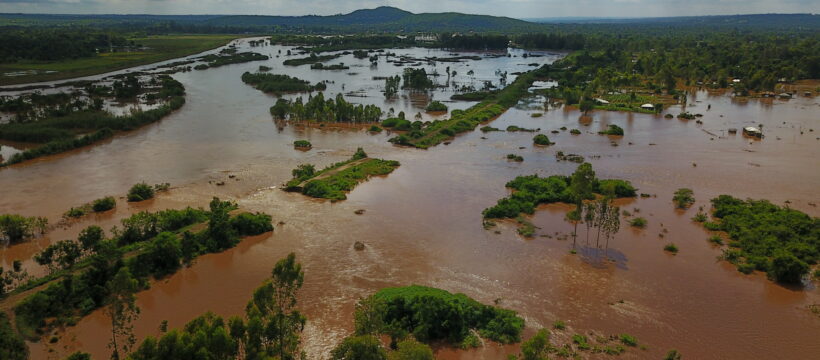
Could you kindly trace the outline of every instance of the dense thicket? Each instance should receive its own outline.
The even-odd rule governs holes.
[[[730,238],[729,249],[725,250],[723,257],[737,266],[739,271],[747,273],[757,270],[767,272],[772,279],[786,283],[798,283],[820,259],[820,219],[811,217],[803,212],[785,207],[780,207],[765,200],[741,200],[725,194],[711,200],[714,210],[713,216],[720,221],[703,223],[708,229],[728,232]]]

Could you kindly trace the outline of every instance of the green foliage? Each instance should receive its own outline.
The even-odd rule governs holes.
[[[433,102],[429,103],[425,110],[429,112],[444,112],[448,111],[448,107],[446,105],[439,101],[431,101]]]
[[[296,140],[298,141],[294,141],[294,147],[297,148],[311,148],[312,146],[312,145],[309,141],[305,140]]]
[[[677,208],[682,209],[686,209],[690,207],[695,201],[692,190],[687,188],[681,188],[674,192],[673,201],[676,205]]]
[[[147,200],[153,198],[155,194],[154,188],[144,182],[142,182],[133,185],[128,192],[127,197],[128,202],[137,202]]]
[[[637,217],[631,220],[630,221],[630,226],[632,226],[638,228],[645,228],[647,224],[647,220],[645,218],[641,217]]]
[[[331,359],[336,360],[388,360],[387,351],[382,347],[379,339],[372,335],[363,335],[361,336],[353,336],[345,338],[331,353]]]
[[[581,133],[581,131],[577,129],[571,129],[570,132],[570,134],[575,135],[580,135]]]
[[[553,144],[546,135],[542,134],[537,134],[533,139],[534,144],[544,146]]]
[[[92,210],[95,212],[100,212],[107,211],[113,209],[116,205],[116,201],[114,197],[109,196],[92,201]]]
[[[93,101],[69,96],[56,108],[51,105],[43,118],[39,118],[35,121],[15,122],[0,124],[0,139],[43,144],[14,155],[1,165],[9,165],[90,145],[96,142],[112,137],[116,131],[125,131],[132,130],[144,125],[158,121],[175,110],[180,109],[185,102],[183,85],[166,75],[161,75],[156,78],[163,83],[158,96],[166,101],[157,108],[136,112],[121,116],[114,116],[93,106]],[[24,95],[30,97],[35,95]]]
[[[672,349],[674,350],[670,350],[665,356],[663,360],[680,360],[682,359],[682,355],[676,350]]]
[[[28,359],[29,355],[28,347],[22,337],[13,329],[5,312],[0,312],[0,359],[9,360],[23,360]]]
[[[678,247],[673,243],[668,243],[670,244],[665,245],[663,249],[668,252],[675,254],[679,251]]]
[[[302,193],[308,196],[333,200],[342,200],[346,199],[345,192],[349,192],[359,183],[373,176],[387,175],[400,165],[398,161],[375,159],[370,159],[362,163],[347,168],[322,178],[308,181],[303,188]]]
[[[563,330],[567,327],[566,326],[564,322],[560,320],[556,320],[553,324],[553,328],[559,330]]]
[[[428,76],[427,71],[423,68],[405,68],[402,76],[404,83],[404,88],[407,88],[417,90],[425,90],[433,88],[435,86],[432,80]]]
[[[718,235],[713,235],[708,238],[709,242],[714,244],[717,245],[723,245],[724,243],[722,238]]]
[[[627,334],[621,334],[619,337],[620,341],[625,345],[633,347],[637,346],[638,344],[637,338],[631,335]]]
[[[26,217],[15,214],[0,214],[0,240],[8,241],[9,243],[13,244],[21,242],[36,235],[37,232],[42,233],[46,230],[47,220],[41,217]]]
[[[388,359],[393,360],[434,360],[433,350],[427,345],[411,339],[398,342],[396,351],[388,352]]]
[[[234,216],[230,219],[230,223],[233,229],[241,236],[253,236],[262,234],[273,230],[272,221],[271,216],[263,213],[252,213],[244,212]]]
[[[520,341],[520,334],[525,322],[512,311],[481,304],[463,294],[452,294],[443,290],[414,285],[406,287],[382,289],[374,295],[386,304],[387,309],[384,320],[388,327],[410,333],[417,339],[424,342],[446,340],[453,344],[459,344],[468,336],[471,329],[475,329],[484,337],[503,343],[512,343]]]
[[[593,347],[588,343],[588,339],[585,335],[575,334],[572,337],[572,341],[577,345],[578,349],[583,350],[589,350]]]
[[[467,350],[468,349],[476,348],[481,346],[480,338],[473,333],[471,332],[467,335],[466,335],[459,345],[459,348]]]
[[[607,130],[599,132],[599,134],[608,135],[619,136],[623,136],[624,134],[624,130],[620,127],[614,124],[610,124]]]
[[[543,178],[534,175],[517,177],[505,185],[514,191],[509,197],[499,200],[495,206],[486,209],[482,212],[485,218],[517,218],[521,213],[532,214],[538,204],[542,204],[559,202],[570,203],[576,203],[578,199],[591,199],[594,193],[601,193],[610,195],[614,197],[634,197],[636,192],[629,182],[621,180],[598,180],[594,178],[594,173],[589,164],[581,164],[572,177],[556,175]],[[573,187],[573,179],[580,185],[581,179],[592,184]]]
[[[215,198],[210,205],[210,211],[188,208],[181,210],[170,209],[154,213],[141,212],[121,221],[121,226],[113,231],[113,239],[105,240],[103,230],[97,226],[90,226],[81,232],[77,242],[69,241],[55,243],[38,256],[42,263],[66,268],[75,263],[84,265],[83,271],[63,274],[52,284],[20,301],[14,308],[19,330],[28,338],[34,340],[51,328],[75,322],[74,318],[85,315],[96,309],[105,305],[109,294],[108,288],[99,285],[108,283],[119,270],[126,269],[141,284],[145,284],[151,276],[156,278],[168,275],[180,268],[182,261],[189,262],[198,255],[225,250],[239,242],[239,236],[255,235],[272,228],[270,215],[245,213],[231,217],[228,213],[237,208],[235,204]],[[188,226],[208,221],[208,228],[198,233],[184,231]],[[126,251],[136,253],[127,259],[122,258]]]
[[[500,129],[490,126],[484,126],[480,128],[481,131],[485,133],[488,132],[492,132],[501,131]]]
[[[546,329],[540,329],[533,337],[521,344],[522,360],[544,360],[548,359],[548,354],[552,351],[552,346],[549,341],[550,332]]]
[[[691,219],[696,222],[703,223],[707,220],[707,216],[704,212],[700,211]]]
[[[372,125],[369,129],[368,131],[375,133],[378,133],[382,131],[383,129],[380,127],[376,125]]]
[[[714,211],[713,216],[721,221],[714,223],[707,223],[715,230],[725,231],[731,240],[731,245],[737,248],[737,252],[723,258],[740,266],[746,263],[753,264],[745,267],[766,271],[773,280],[788,283],[798,283],[804,275],[808,273],[811,265],[817,264],[820,254],[820,220],[797,210],[776,206],[765,200],[740,200],[727,195],[722,195],[712,200]]]
[[[537,131],[536,129],[524,128],[515,125],[511,125],[506,128],[506,131],[511,132],[533,132]]]
[[[316,96],[310,96],[305,103],[301,96],[291,102],[282,98],[278,99],[276,104],[270,109],[271,114],[278,119],[287,119],[293,121],[301,121],[325,123],[376,123],[380,120],[383,113],[379,107],[374,105],[357,105],[347,102],[342,94],[338,94],[335,98],[325,99],[323,93],[319,92]]]
[[[64,359],[67,360],[92,360],[91,355],[89,354],[78,351],[74,353],[73,353]]]
[[[265,73],[256,73],[244,72],[241,78],[243,82],[252,86],[258,90],[268,93],[272,93],[276,94],[298,92],[309,92],[324,89],[324,84],[320,84],[312,85],[307,81],[286,75]]]
[[[517,162],[523,162],[524,160],[524,158],[522,156],[514,154],[509,154],[505,157],[509,160],[511,160]]]

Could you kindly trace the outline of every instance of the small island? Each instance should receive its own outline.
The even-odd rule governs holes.
[[[300,192],[305,195],[317,198],[329,199],[333,202],[346,199],[346,193],[352,190],[357,185],[373,176],[387,175],[397,168],[401,164],[397,161],[369,158],[362,148],[358,148],[356,152],[349,160],[333,164],[317,172],[312,164],[302,164],[292,171],[293,178],[285,184],[285,191]]]

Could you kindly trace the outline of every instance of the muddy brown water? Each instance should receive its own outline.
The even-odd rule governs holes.
[[[496,302],[519,312],[527,321],[526,337],[560,319],[569,325],[559,338],[575,333],[633,334],[648,350],[631,349],[623,358],[659,358],[673,347],[690,359],[812,359],[820,356],[820,319],[806,308],[820,300],[815,284],[792,289],[772,283],[760,274],[747,276],[715,258],[720,252],[706,241],[709,234],[690,220],[699,207],[718,194],[768,199],[818,216],[820,173],[820,106],[816,98],[738,101],[722,94],[695,93],[687,111],[704,114],[703,124],[642,114],[595,112],[584,118],[573,109],[549,109],[539,118],[530,117],[536,107],[513,109],[491,123],[498,129],[513,125],[542,129],[557,145],[533,148],[532,133],[472,132],[428,150],[400,148],[387,143],[389,132],[375,135],[356,129],[328,129],[288,126],[278,130],[267,111],[275,99],[242,84],[238,76],[263,64],[310,81],[333,79],[326,95],[359,90],[368,97],[348,99],[416,114],[422,105],[408,94],[387,104],[372,77],[396,74],[401,68],[380,61],[377,69],[344,57],[338,61],[353,66],[348,72],[312,72],[305,67],[284,69],[276,57],[272,60],[173,75],[185,84],[188,94],[186,106],[163,121],[96,146],[0,171],[0,212],[47,216],[54,223],[66,209],[105,195],[123,195],[134,182],[172,182],[174,188],[148,203],[126,205],[121,198],[116,210],[55,229],[42,238],[2,250],[3,263],[30,257],[49,242],[72,237],[84,226],[96,222],[108,228],[135,211],[206,205],[213,196],[236,200],[245,209],[270,213],[277,224],[274,233],[245,240],[235,249],[202,257],[192,266],[158,282],[137,297],[142,313],[134,328],[139,338],[158,334],[161,320],[176,328],[208,310],[224,316],[240,314],[255,287],[268,277],[275,261],[294,251],[307,274],[298,302],[309,319],[303,342],[310,358],[326,358],[334,345],[351,331],[354,301],[387,286],[426,285],[464,293],[486,303]],[[503,184],[520,174],[570,174],[578,164],[555,161],[558,150],[585,156],[600,177],[625,179],[653,197],[619,201],[620,206],[649,220],[646,230],[633,230],[625,224],[609,245],[609,261],[601,261],[603,251],[585,246],[586,229],[579,227],[579,253],[571,256],[572,240],[558,240],[573,230],[563,219],[567,205],[542,206],[531,219],[538,228],[532,240],[517,236],[514,223],[500,222],[497,233],[481,228],[481,211],[508,193]],[[398,160],[403,164],[391,174],[360,184],[344,201],[332,204],[279,190],[297,164],[309,161],[321,167],[349,157],[359,145],[374,157]],[[105,359],[109,324],[100,310],[60,333],[57,344],[30,343],[33,359],[59,358],[78,348]],[[553,61],[554,57],[486,59],[451,65],[469,82],[466,69],[475,68],[477,78],[491,79],[499,66],[527,68],[526,62]],[[439,349],[437,356],[448,359],[498,359],[517,351],[517,346],[490,345],[478,350]],[[671,194],[680,186],[695,189],[696,205],[686,212],[673,209]],[[762,142],[727,133],[725,129],[762,124],[767,137]],[[609,138],[594,133],[616,123],[626,131],[624,138]],[[309,139],[315,147],[306,153],[292,149],[293,140]],[[447,53],[437,50],[395,50],[428,57]],[[666,243],[675,242],[681,250],[676,256],[661,251]],[[548,132],[562,127],[581,129],[582,135]],[[507,162],[508,153],[523,155],[524,163]],[[431,97],[442,101],[450,94],[439,90]],[[353,250],[355,240],[367,245],[364,251]],[[276,55],[278,47],[264,47],[261,52]],[[466,108],[473,103],[448,103],[453,108]],[[30,261],[25,264],[35,274],[38,270]]]

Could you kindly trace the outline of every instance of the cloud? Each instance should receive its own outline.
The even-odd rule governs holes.
[[[312,14],[329,15],[378,6],[393,6],[414,12],[443,12],[448,11],[509,16],[523,18],[575,16],[592,17],[632,17],[762,13],[773,13],[820,12],[820,1],[808,0],[693,0],[686,1],[674,0],[449,0],[228,0],[0,0],[0,12],[75,13],[204,14],[243,14],[298,15]]]

